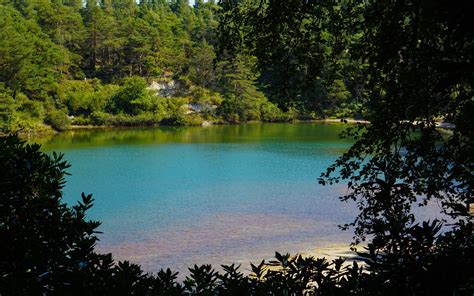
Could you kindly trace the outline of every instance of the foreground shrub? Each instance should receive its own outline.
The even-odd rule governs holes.
[[[0,173],[0,242],[0,288],[1,295],[40,295],[44,293],[59,294],[69,291],[80,293],[86,289],[95,292],[101,291],[102,283],[108,275],[103,274],[112,268],[111,255],[99,255],[93,251],[97,239],[95,232],[100,222],[85,220],[86,212],[91,208],[93,200],[91,195],[82,195],[82,201],[70,208],[61,202],[65,171],[70,166],[62,159],[62,155],[54,154],[50,156],[39,151],[39,145],[28,145],[14,136],[0,138],[0,162],[2,169]]]

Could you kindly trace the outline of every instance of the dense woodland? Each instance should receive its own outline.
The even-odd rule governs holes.
[[[354,67],[344,55],[333,53],[332,45],[334,37],[328,30],[307,36],[303,45],[293,49],[296,55],[287,55],[276,64],[269,64],[267,59],[258,59],[251,46],[229,47],[235,43],[218,31],[222,8],[213,1],[198,1],[191,7],[187,1],[146,0],[138,2],[131,0],[50,1],[36,0],[4,1],[0,5],[0,76],[1,125],[4,130],[42,131],[51,126],[57,130],[67,129],[70,124],[83,125],[149,125],[160,124],[183,125],[199,125],[205,120],[218,123],[235,123],[251,121],[284,121],[302,117],[306,119],[345,115],[353,109],[350,104],[357,91],[355,80],[339,72]],[[312,54],[322,55],[325,59],[307,66],[309,72],[302,76],[297,64]],[[164,93],[147,88],[154,82],[165,88],[172,84],[172,92]],[[316,25],[309,22],[304,32],[282,31],[286,35],[305,34]],[[256,28],[259,32],[281,32],[280,28]],[[246,34],[248,27],[238,28],[240,34]],[[277,54],[286,55],[281,47]],[[218,45],[219,36],[224,43]],[[324,23],[331,22],[327,16]]]
[[[469,215],[469,205],[474,204],[474,91],[473,55],[474,51],[474,5],[473,1],[419,0],[336,1],[222,0],[218,5],[198,2],[194,9],[183,2],[163,3],[80,5],[45,2],[16,2],[0,6],[2,15],[1,62],[3,113],[10,125],[40,124],[42,120],[52,124],[70,114],[85,122],[103,119],[123,122],[163,114],[163,104],[176,113],[177,98],[160,98],[149,95],[144,77],[173,78],[189,86],[190,95],[180,100],[211,100],[218,108],[208,116],[219,116],[233,122],[262,118],[265,110],[284,110],[285,114],[330,114],[336,112],[363,114],[370,124],[351,127],[343,134],[356,142],[321,175],[319,182],[325,186],[341,182],[348,187],[341,201],[354,203],[359,211],[352,223],[341,227],[355,231],[353,245],[364,259],[364,266],[345,264],[343,260],[307,259],[276,254],[277,269],[268,269],[265,262],[251,266],[252,276],[245,276],[235,266],[222,266],[222,273],[207,265],[192,267],[184,282],[178,282],[172,270],[161,270],[154,274],[144,274],[139,266],[125,262],[114,264],[111,254],[99,254],[94,250],[99,222],[87,220],[86,214],[93,204],[93,197],[85,194],[77,205],[68,208],[61,200],[67,166],[60,156],[41,153],[38,145],[27,145],[15,135],[0,138],[0,242],[0,293],[7,295],[451,295],[474,295],[474,243],[472,219]],[[415,215],[414,208],[435,202],[447,219],[425,221]],[[440,118],[454,125],[449,132],[441,132],[435,124]],[[153,36],[169,36],[169,41],[152,42]],[[167,120],[174,123],[187,118],[174,115]],[[368,244],[366,248],[359,247],[362,240]]]

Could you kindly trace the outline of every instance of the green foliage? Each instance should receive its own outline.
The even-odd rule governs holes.
[[[267,103],[257,81],[259,73],[255,66],[248,67],[247,73],[236,72],[234,78],[230,77],[232,69],[241,72],[240,61],[222,73],[222,67],[217,67],[215,54],[218,6],[214,1],[198,2],[193,8],[184,1],[142,1],[138,4],[133,1],[87,1],[83,4],[79,1],[16,1],[4,0],[0,12],[1,39],[0,50],[0,62],[3,71],[0,75],[1,92],[13,100],[3,99],[2,104],[9,106],[3,108],[2,129],[9,130],[35,131],[47,129],[52,124],[54,129],[61,130],[67,127],[65,120],[59,125],[61,111],[70,114],[73,124],[142,125],[166,124],[181,125],[197,125],[205,119],[217,122],[238,117],[237,123],[251,120],[280,121],[277,109]],[[172,81],[180,85],[178,90],[169,92],[180,101],[179,97],[191,96],[191,103],[197,104],[199,111],[187,113],[178,106],[169,107],[169,102],[146,90],[147,84],[164,80]],[[226,105],[237,105],[219,110],[237,110],[232,115],[215,112],[229,92],[228,97],[237,96],[238,103],[229,99]],[[234,81],[232,88],[221,85],[230,79]]]
[[[219,30],[219,59],[234,58],[243,54],[255,56],[260,74],[258,81],[265,86],[265,93],[270,100],[286,110],[296,104],[303,110],[333,115],[335,109],[342,103],[348,103],[358,97],[358,86],[363,78],[359,73],[360,61],[352,59],[345,46],[358,40],[359,35],[352,34],[351,28],[343,27],[341,8],[347,4],[343,2],[291,1],[221,1],[222,9],[219,14],[221,20]]]
[[[6,131],[11,118],[11,115],[13,107],[14,101],[10,94],[5,91],[4,89],[0,88],[0,132],[5,131]]]
[[[260,105],[260,119],[265,122],[269,122],[286,121],[287,117],[277,106],[270,102],[266,101]]]
[[[0,8],[0,41],[0,63],[2,66],[2,70],[0,74],[0,81],[5,87],[15,92],[23,92],[33,99],[44,99],[49,97],[49,91],[53,88],[63,69],[67,69],[67,64],[68,60],[64,55],[64,50],[52,42],[41,30],[40,26],[35,22],[25,18],[17,11],[11,7],[2,5]]]
[[[208,45],[207,42],[203,41],[193,51],[191,62],[191,67],[189,75],[193,83],[203,88],[210,86],[214,78],[214,67],[213,63],[215,58],[215,54],[212,46]]]
[[[76,116],[88,116],[94,112],[100,111],[104,111],[106,107],[110,102],[112,98],[118,90],[119,87],[113,84],[107,84],[103,85],[98,79],[94,79],[90,80],[64,80],[58,87],[58,94],[57,105],[67,107],[71,115]]]
[[[202,106],[206,106],[210,108],[213,106],[217,106],[221,104],[223,100],[222,95],[218,92],[213,91],[205,88],[197,87],[193,87],[190,91],[191,98],[191,102]]]
[[[351,97],[351,93],[347,89],[343,81],[339,79],[335,79],[326,89],[327,92],[326,97],[326,101],[322,102],[319,109],[322,110],[322,114],[328,115],[335,114],[338,110],[343,108]]]
[[[146,111],[152,108],[153,103],[151,98],[151,94],[147,91],[146,87],[147,87],[146,81],[142,78],[137,76],[131,76],[133,77],[128,77],[123,80],[122,85],[112,99],[109,108],[114,114],[121,113],[136,115],[142,111]]]
[[[53,110],[51,111],[50,111],[46,118],[46,122],[51,125],[54,129],[58,131],[62,131],[66,130],[69,126],[71,122],[70,118],[69,118],[67,113],[63,110]]]
[[[225,95],[222,104],[219,109],[220,114],[229,122],[233,123],[244,122],[255,120],[279,121],[281,113],[276,111],[277,107],[268,101],[264,94],[257,88],[256,81],[258,75],[255,66],[256,58],[251,56],[240,55],[233,59],[220,61],[217,67],[219,72],[219,81],[222,91]]]
[[[2,109],[2,128],[8,130],[36,131],[47,129],[47,125],[60,121],[59,114],[65,112],[74,118],[72,124],[148,125],[161,123],[184,124],[199,124],[203,118],[221,122],[215,111],[222,101],[215,65],[215,53],[217,20],[215,16],[218,7],[215,2],[197,3],[194,8],[182,1],[175,2],[157,1],[143,1],[139,4],[133,1],[86,1],[83,6],[80,1],[14,1],[4,0],[0,9],[1,42],[0,47],[0,63],[2,67],[0,78],[2,94],[7,94],[1,103],[9,106]],[[184,86],[172,96],[191,96],[192,102],[200,106],[199,114],[188,114],[178,106],[169,107],[171,103],[145,90],[149,82],[168,80]],[[66,124],[55,124],[54,129],[64,129]],[[176,97],[176,102],[183,101]]]
[[[43,122],[46,117],[46,111],[44,105],[40,102],[35,100],[31,100],[22,93],[17,93],[15,98],[10,106],[9,120],[7,124],[7,131],[34,130],[41,131],[46,129]]]
[[[95,125],[114,126],[152,126],[157,124],[162,121],[163,117],[152,113],[141,113],[137,115],[132,116],[127,114],[119,114],[115,115],[99,111],[91,114],[88,121],[85,123]]]
[[[92,206],[93,200],[91,195],[82,194],[82,201],[70,209],[61,200],[65,171],[70,166],[62,159],[62,155],[54,154],[50,156],[39,151],[39,145],[28,145],[14,136],[0,138],[0,161],[2,168],[0,175],[0,210],[1,214],[0,235],[2,243],[0,247],[0,268],[2,275],[0,281],[1,293],[7,295],[71,294],[100,293],[104,291],[102,281],[107,279],[106,271],[112,267],[111,255],[97,255],[93,250],[96,240],[95,231],[100,222],[84,220],[86,213]]]

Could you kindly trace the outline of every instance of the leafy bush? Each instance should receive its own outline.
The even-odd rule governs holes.
[[[112,125],[113,119],[114,116],[111,114],[98,111],[100,112],[93,112],[90,117],[92,124],[97,125]]]
[[[159,124],[163,118],[160,114],[155,114],[148,112],[141,113],[137,115],[119,114],[115,115],[103,112],[94,112],[90,118],[91,123],[95,125],[116,126],[151,126]]]
[[[115,95],[119,87],[113,84],[104,85],[97,79],[92,79],[90,80],[66,80],[59,84],[57,92],[58,96],[57,103],[66,106],[70,114],[76,116],[84,115],[87,116],[94,112],[104,111],[106,106],[110,103],[111,98]]]
[[[261,120],[267,122],[268,122],[286,121],[286,118],[282,111],[274,104],[270,102],[265,102],[260,105],[261,116]]]
[[[92,125],[93,123],[90,117],[79,116],[72,118],[72,124],[81,126]]]
[[[183,110],[176,110],[171,113],[166,115],[161,121],[160,124],[164,125],[177,126],[185,126],[186,124],[186,115]]]
[[[46,122],[52,126],[55,130],[59,131],[63,131],[67,129],[70,125],[71,121],[67,114],[64,110],[53,110],[51,111],[50,111],[47,117]]]
[[[287,121],[287,117],[277,106],[270,102],[265,97],[247,98],[243,98],[239,99],[232,95],[227,95],[218,109],[219,114],[229,123],[235,123],[251,121],[278,122],[276,121]]]
[[[113,113],[117,114],[119,113],[123,113],[131,115],[136,115],[144,111],[150,111],[156,108],[156,96],[153,96],[147,88],[147,84],[144,78],[136,76],[126,77],[122,82],[122,85],[112,98],[108,109]]]
[[[0,268],[1,272],[0,283],[0,295],[16,295],[67,294],[73,292],[78,295],[100,293],[105,273],[112,268],[111,255],[98,255],[92,250],[97,240],[95,229],[99,226],[99,222],[85,220],[86,213],[92,206],[92,195],[82,195],[82,201],[71,208],[62,203],[62,189],[64,185],[65,171],[69,166],[60,155],[54,154],[50,156],[39,151],[39,145],[28,145],[14,136],[0,138],[0,163],[2,167],[0,174],[0,222]]]
[[[10,105],[9,112],[9,119],[7,123],[6,130],[9,131],[19,131],[28,133],[32,131],[38,132],[51,131],[51,127],[44,124],[44,120],[45,120],[47,116],[46,111],[44,106],[40,101],[30,100],[27,96],[22,93],[17,93],[15,97],[14,103]]]
[[[196,114],[187,114],[184,118],[184,125],[189,126],[201,126],[204,121],[204,120],[200,115]]]

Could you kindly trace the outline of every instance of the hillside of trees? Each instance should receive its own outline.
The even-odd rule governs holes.
[[[138,2],[131,0],[89,0],[84,3],[80,0],[62,1],[32,0],[13,1],[3,0],[0,4],[0,125],[3,130],[43,131],[48,129],[65,130],[70,124],[81,125],[198,125],[205,121],[220,123],[237,123],[251,121],[286,121],[298,117],[311,119],[339,115],[351,109],[348,103],[357,92],[355,84],[344,77],[329,78],[338,71],[329,68],[332,56],[330,34],[326,43],[317,45],[328,56],[325,64],[312,65],[310,70],[321,69],[325,74],[302,77],[294,70],[282,68],[297,64],[284,59],[270,69],[266,60],[256,58],[255,53],[249,48],[231,52],[218,45],[219,38],[227,42],[219,31],[222,7],[213,1],[196,1],[192,7],[187,1],[146,0]],[[149,88],[153,83],[164,89],[171,83],[175,88],[172,93],[164,94]],[[319,39],[294,50],[312,52]],[[301,85],[313,85],[302,96]],[[243,35],[247,28],[238,28]],[[234,41],[229,37],[227,47]],[[269,86],[279,85],[278,90]],[[344,62],[346,68],[352,66]],[[254,28],[266,30],[271,28]]]
[[[41,130],[47,128],[46,124],[58,130],[66,129],[71,124],[116,125],[189,124],[199,124],[204,120],[220,121],[277,120],[283,119],[283,113],[266,99],[256,86],[252,59],[247,57],[227,63],[219,63],[215,60],[216,30],[218,23],[216,15],[218,7],[215,3],[198,1],[193,8],[185,1],[143,1],[137,4],[134,0],[102,1],[45,1],[27,0],[23,1],[3,1],[0,5],[0,62],[1,68],[0,87],[3,127],[9,130]],[[162,97],[147,88],[153,81],[164,84],[176,81],[180,89],[175,95]],[[200,114],[193,114],[185,107],[190,104],[200,104]]]

